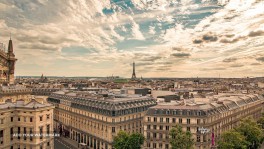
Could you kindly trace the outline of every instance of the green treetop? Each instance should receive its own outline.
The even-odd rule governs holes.
[[[119,131],[119,133],[114,138],[113,145],[115,149],[141,149],[141,147],[144,142],[144,137],[143,135],[139,133],[135,133],[129,134],[123,131]]]
[[[194,140],[192,139],[192,135],[188,130],[187,132],[183,131],[181,126],[177,125],[171,129],[169,135],[170,135],[170,139],[171,149],[192,149],[194,144]]]

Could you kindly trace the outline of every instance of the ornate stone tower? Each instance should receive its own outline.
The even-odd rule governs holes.
[[[132,78],[130,79],[135,80],[136,79],[135,66],[135,62],[133,62],[133,69]]]
[[[7,80],[9,84],[14,84],[15,76],[14,78],[15,67],[15,63],[17,60],[15,57],[14,51],[13,50],[13,46],[11,38],[11,36],[9,42],[8,47],[8,51],[7,55],[8,59],[7,58],[8,66],[8,70],[9,68]]]

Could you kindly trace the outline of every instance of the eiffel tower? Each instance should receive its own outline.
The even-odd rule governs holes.
[[[134,80],[136,80],[135,65],[135,62],[133,62],[133,71],[131,79]]]

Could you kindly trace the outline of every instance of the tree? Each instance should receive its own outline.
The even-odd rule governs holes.
[[[123,131],[119,131],[119,133],[114,138],[113,145],[115,149],[140,149],[142,145],[144,142],[144,137],[143,135],[139,133],[135,133],[129,134]]]
[[[260,125],[263,130],[264,128],[264,113],[262,113],[262,117],[257,121],[259,125]]]
[[[130,136],[129,143],[128,143],[130,147],[130,149],[140,149],[144,142],[144,136],[142,134],[138,133],[132,133]]]
[[[171,129],[169,134],[170,136],[170,143],[172,147],[172,149],[192,149],[194,144],[194,140],[192,139],[192,135],[189,131],[185,132],[183,131],[181,126],[177,125]]]
[[[248,148],[253,149],[257,149],[261,144],[263,140],[264,136],[262,129],[261,129],[255,121],[251,118],[245,118],[247,119],[243,119],[240,124],[235,130],[244,136],[245,136],[246,141],[249,143]]]
[[[218,144],[218,149],[247,149],[247,145],[249,144],[246,140],[245,136],[244,136],[238,132],[237,132],[234,130],[229,130],[231,131],[224,132],[222,135],[220,140]]]
[[[260,127],[261,129],[262,127],[262,131],[264,135],[264,113],[262,113],[262,116],[257,122]],[[263,144],[264,140],[264,136],[261,141]]]

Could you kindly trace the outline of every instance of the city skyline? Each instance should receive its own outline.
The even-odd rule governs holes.
[[[136,75],[146,77],[220,77],[241,77],[252,76],[259,77],[264,75],[264,24],[264,18],[263,1],[251,0],[234,0],[230,2],[226,0],[213,1],[209,0],[203,2],[188,0],[183,2],[162,0],[150,1],[132,0],[99,2],[95,0],[81,1],[70,1],[64,2],[57,0],[52,1],[44,0],[22,2],[16,1],[0,0],[0,41],[7,45],[11,33],[14,46],[14,52],[18,60],[16,64],[16,76],[39,76],[43,74],[49,76],[98,76],[102,77],[116,75],[130,78],[132,71],[132,61],[136,62]]]

